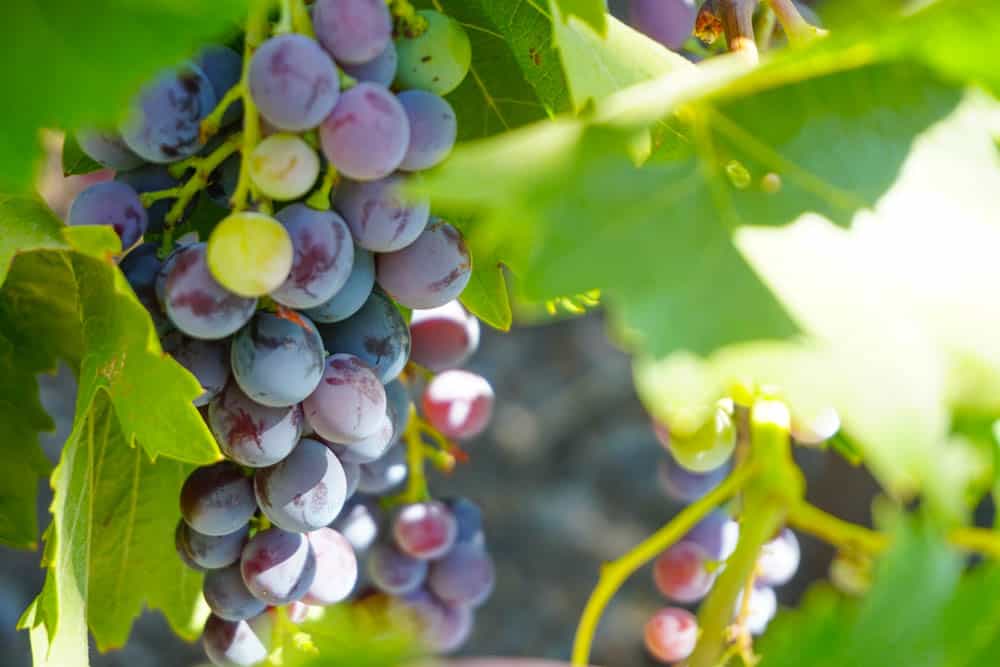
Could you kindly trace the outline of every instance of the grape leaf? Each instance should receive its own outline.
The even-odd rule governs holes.
[[[472,274],[469,283],[463,291],[460,298],[463,305],[480,320],[501,331],[508,331],[512,323],[512,313],[508,289],[501,262],[497,254],[489,247],[480,247],[477,236],[469,232],[476,226],[474,222],[467,220],[449,219],[468,239],[469,251],[473,258]]]
[[[582,23],[586,24],[599,36],[604,37],[607,29],[608,19],[604,0],[553,0],[554,6],[566,21],[575,16],[579,17]]]
[[[104,167],[84,153],[74,135],[71,134],[66,136],[63,143],[61,159],[63,174],[65,176],[88,174],[99,170]]]

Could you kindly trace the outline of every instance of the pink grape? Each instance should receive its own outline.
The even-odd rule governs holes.
[[[339,98],[339,80],[334,62],[317,42],[301,34],[282,34],[265,41],[253,55],[249,70],[250,92],[262,116],[276,128],[293,132],[303,131],[318,126],[331,112]]]
[[[458,301],[451,301],[437,308],[413,310],[410,322],[411,344],[411,360],[437,373],[461,366],[477,349],[480,336],[480,327],[478,319],[468,313]]]
[[[405,111],[400,103],[388,89],[372,83],[362,82],[344,93],[331,113],[323,122],[319,130],[322,149],[329,161],[347,178],[360,181],[384,178],[398,168],[404,158],[410,139],[410,129]]]
[[[451,549],[457,539],[457,523],[447,506],[440,502],[432,500],[403,506],[397,513],[393,520],[392,531],[397,544],[404,553],[421,560],[432,560],[441,557]]]
[[[471,258],[462,235],[451,225],[439,220],[431,223],[413,243],[400,250],[379,255],[377,259],[376,275],[378,283],[403,306],[416,309],[425,309],[438,307],[458,297],[470,280],[472,268]]]
[[[483,432],[491,419],[494,400],[494,392],[488,381],[476,374],[462,370],[451,370],[438,374],[428,385],[423,393],[422,404],[426,418],[436,428],[446,436],[461,439],[473,438]]]
[[[361,440],[375,433],[382,425],[387,407],[385,390],[372,368],[353,355],[343,354],[332,354],[326,361],[325,371],[318,387],[303,403],[307,420],[319,436],[332,442],[347,444]]]
[[[318,306],[329,300],[343,288],[352,272],[354,260],[354,249],[349,228],[343,219],[333,211],[319,211],[297,202],[284,208],[275,215],[276,219],[284,225],[292,241],[294,255],[290,274],[284,283],[270,294],[274,300],[290,308],[303,309]]]
[[[352,546],[348,540],[338,532],[330,528],[321,528],[306,535],[316,557],[316,577],[302,601],[307,604],[318,605],[331,605],[346,599],[354,587],[358,574],[358,563]]]
[[[317,0],[313,8],[313,23],[317,38],[323,46],[338,62],[356,64],[365,63],[379,56],[390,43],[392,35],[392,22],[390,13],[385,0]]]
[[[644,630],[645,647],[653,657],[665,663],[674,663],[684,660],[690,656],[694,649],[698,636],[698,628],[697,619],[687,610],[672,607],[668,607],[658,611],[647,623]]]
[[[705,596],[713,585],[715,576],[707,570],[706,563],[709,559],[704,549],[692,542],[682,541],[669,548],[656,559],[653,568],[654,581],[659,591],[669,599],[682,604],[688,604],[696,602]]]

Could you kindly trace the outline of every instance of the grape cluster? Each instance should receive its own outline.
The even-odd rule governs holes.
[[[448,468],[461,456],[453,442],[478,436],[488,425],[495,396],[486,379],[459,368],[479,345],[479,322],[456,301],[471,276],[471,258],[459,230],[431,214],[429,202],[403,196],[408,181],[447,158],[457,138],[456,115],[443,95],[459,86],[470,68],[470,41],[458,22],[431,10],[395,23],[385,0],[317,0],[311,7],[312,31],[277,30],[252,51],[249,62],[227,46],[208,47],[194,60],[162,74],[139,93],[119,128],[78,133],[80,148],[117,175],[82,192],[70,207],[69,225],[111,225],[126,251],[119,266],[152,320],[164,350],[196,377],[203,391],[195,400],[227,460],[194,470],[183,485],[175,539],[178,555],[189,567],[205,573],[203,593],[212,614],[205,627],[204,647],[213,664],[256,665],[268,655],[274,608],[285,607],[292,621],[302,620],[312,606],[332,605],[376,589],[409,612],[430,648],[444,653],[458,648],[471,630],[473,611],[493,590],[493,564],[485,548],[479,509],[468,499],[432,500],[424,483],[423,460]],[[206,241],[193,234],[178,235],[198,199],[183,200],[193,183],[198,196],[233,209],[219,218]],[[249,143],[238,133],[241,118],[245,128],[262,128],[264,139]]]

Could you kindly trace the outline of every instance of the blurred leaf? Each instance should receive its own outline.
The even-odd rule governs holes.
[[[73,134],[67,134],[63,143],[61,161],[64,176],[79,175],[91,173],[99,170],[104,167],[84,153],[77,140]]]
[[[601,37],[605,37],[608,20],[605,0],[552,0],[553,8],[564,17],[562,21],[567,21],[574,16],[579,17],[580,21]]]
[[[502,264],[496,253],[489,247],[481,247],[475,234],[470,233],[475,224],[467,220],[451,219],[452,224],[456,225],[466,238],[473,260],[472,275],[469,283],[462,293],[460,299],[463,305],[473,314],[487,324],[501,331],[508,331],[512,323],[512,316],[509,292]]]

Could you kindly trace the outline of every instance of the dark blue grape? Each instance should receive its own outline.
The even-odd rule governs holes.
[[[305,534],[284,531],[279,528],[270,528],[256,534],[243,550],[240,566],[244,582],[255,597],[271,605],[282,605],[301,599],[313,583],[316,573],[316,558]]]
[[[141,303],[149,313],[158,336],[163,336],[173,328],[171,324],[164,314],[156,295],[156,281],[163,264],[157,255],[158,245],[153,243],[143,243],[131,250],[120,262],[119,267]]]
[[[420,637],[429,649],[436,653],[449,653],[458,649],[467,640],[473,625],[473,612],[470,607],[446,603],[427,591],[422,589],[403,597],[401,602],[414,616],[420,631]]]
[[[410,338],[409,329],[400,311],[390,299],[377,291],[372,293],[365,305],[351,317],[335,324],[320,324],[319,331],[326,349],[354,355],[367,363],[374,369],[382,383],[389,383],[401,373],[409,358],[410,348]]]
[[[410,124],[410,140],[406,154],[400,166],[401,170],[412,171],[428,169],[440,163],[452,152],[457,136],[457,121],[454,110],[446,100],[439,96],[425,90],[409,90],[399,93],[398,98],[405,110]]]
[[[175,188],[180,182],[171,175],[165,166],[147,164],[131,170],[116,173],[115,179],[131,186],[140,194]],[[147,232],[161,232],[165,222],[165,218],[175,200],[169,199],[161,199],[150,206],[147,210],[148,223]]]
[[[252,56],[249,72],[249,83],[251,94],[262,116],[276,128],[296,132],[316,127],[328,116],[339,98],[339,80],[334,62],[314,40],[299,34],[282,34],[265,41]]]
[[[389,87],[395,79],[398,61],[397,52],[394,44],[390,42],[378,56],[367,62],[356,65],[346,64],[340,64],[343,71],[359,82],[369,82],[384,86]]]
[[[341,533],[351,544],[356,553],[366,552],[375,542],[379,534],[379,528],[383,518],[382,511],[377,502],[370,498],[364,496],[356,495],[346,503],[344,508],[335,521],[331,523],[331,527]]]
[[[234,463],[225,461],[196,469],[190,474],[182,488],[180,500],[181,513],[187,524],[202,534],[218,536],[234,533],[247,524],[257,509],[252,483]]]
[[[316,307],[305,310],[305,314],[316,322],[325,323],[333,323],[346,319],[358,311],[365,303],[371,294],[375,283],[375,267],[373,254],[359,247],[355,247],[353,264],[351,273],[346,283],[332,298]]]
[[[274,300],[288,307],[299,309],[319,306],[332,298],[344,287],[352,273],[354,258],[354,249],[349,228],[343,219],[333,211],[319,211],[302,204],[292,204],[279,211],[275,216],[286,228],[293,244],[294,258],[288,279],[270,295]]]
[[[250,320],[256,308],[257,299],[238,296],[222,287],[211,274],[206,259],[206,243],[196,243],[182,248],[168,268],[164,290],[165,309],[172,323],[179,329],[191,337],[205,339],[220,339],[234,333]]]
[[[738,524],[722,510],[714,510],[692,528],[684,537],[684,541],[695,543],[703,549],[708,558],[719,561],[726,560],[735,548],[739,531]]]
[[[90,186],[78,194],[71,204],[67,218],[68,225],[106,225],[111,227],[120,238],[123,250],[127,250],[137,242],[146,231],[148,223],[148,216],[135,190],[129,185],[116,181],[105,181]]]
[[[398,444],[390,447],[383,456],[373,462],[361,465],[361,476],[358,487],[360,492],[375,495],[382,495],[396,488],[406,480],[408,472],[406,460],[406,448]]]
[[[206,569],[194,561],[188,549],[186,542],[185,528],[189,528],[182,518],[175,529],[175,550],[182,561],[188,568],[198,572],[204,572]]]
[[[266,608],[266,603],[256,598],[248,589],[242,577],[239,564],[234,564],[227,567],[214,570],[206,574],[203,586],[203,595],[209,607],[216,616],[229,621],[238,621],[250,619],[264,612]]]
[[[317,39],[330,54],[340,63],[365,63],[377,57],[390,42],[392,34],[392,23],[390,13],[385,0],[317,0],[313,9],[313,21]]]
[[[334,454],[324,445],[316,440],[303,438],[288,457],[273,466],[256,470],[254,478],[254,488],[258,504],[263,512],[275,525],[288,531],[305,532],[316,530],[331,523],[342,509],[346,498],[347,482],[343,468]]]
[[[114,130],[96,130],[91,129],[78,131],[75,135],[77,142],[84,153],[105,167],[117,170],[128,170],[143,164],[143,159],[134,153],[125,143],[118,132]]]
[[[261,311],[231,340],[231,361],[234,378],[246,395],[256,402],[271,407],[286,407],[301,402],[315,390],[321,379],[324,368],[323,342],[314,325],[303,317],[295,322]]]
[[[209,184],[206,188],[206,192],[214,203],[224,208],[229,208],[231,199],[237,188],[242,161],[240,154],[234,154],[227,158],[212,174]]]
[[[427,575],[428,564],[424,561],[412,557],[402,552],[392,545],[384,542],[375,545],[368,554],[367,565],[367,574],[374,586],[383,592],[391,595],[400,596],[417,590],[423,583]]]
[[[680,49],[691,35],[693,30],[698,11],[696,0],[631,0],[630,5],[629,22],[636,29],[674,51]]]
[[[301,407],[297,405],[281,408],[263,406],[249,399],[235,383],[230,383],[220,395],[209,404],[208,421],[223,453],[240,464],[251,467],[263,467],[275,464],[285,458],[293,449],[300,437],[304,421]]]
[[[484,540],[482,522],[482,512],[479,506],[466,497],[450,498],[443,501],[455,518],[457,527],[456,544],[473,543],[482,544]]]
[[[200,340],[186,337],[178,331],[172,331],[162,339],[163,349],[171,355],[175,360],[196,377],[203,389],[203,393],[192,401],[197,408],[206,405],[224,389],[229,377],[229,362],[227,345],[221,342]]]
[[[177,542],[182,546],[185,559],[193,563],[200,569],[216,569],[226,567],[238,561],[243,547],[248,539],[249,525],[245,525],[234,533],[218,536],[210,536],[199,533],[186,524],[182,519],[178,524]]]

